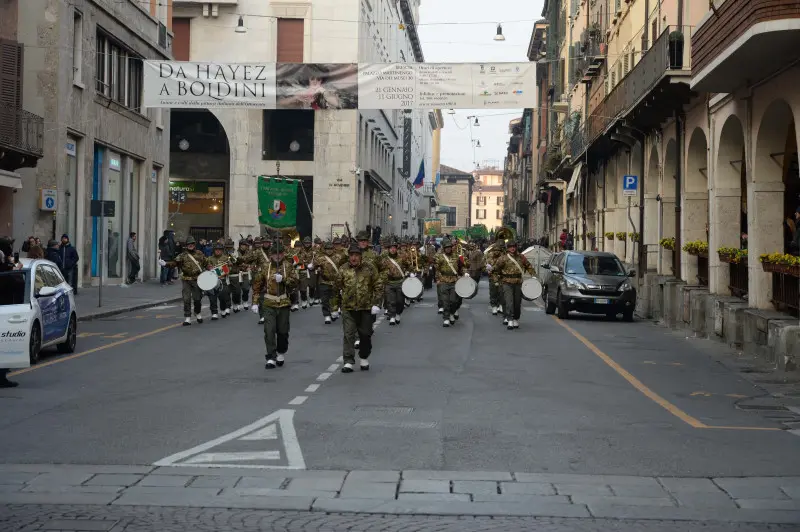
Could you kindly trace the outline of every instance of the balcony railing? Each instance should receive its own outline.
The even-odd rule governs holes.
[[[586,149],[615,122],[630,112],[666,76],[680,74],[689,75],[691,68],[691,26],[668,26],[628,74],[613,87],[608,95],[603,98],[605,79],[598,80],[598,86],[590,95],[590,114],[586,121],[582,131],[573,132],[572,153],[573,158],[581,156],[582,151],[575,151],[575,147]],[[575,140],[575,136],[581,136],[582,140]]]
[[[25,155],[29,155],[39,158],[43,157],[43,147],[44,121],[42,117],[21,109],[17,109],[0,106],[0,148],[11,151],[16,151]]]
[[[425,183],[421,189],[421,192],[423,196],[434,196],[435,194],[435,187],[433,184]]]

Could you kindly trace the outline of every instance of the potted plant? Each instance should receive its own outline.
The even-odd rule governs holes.
[[[777,252],[769,254],[763,254],[759,256],[759,261],[762,263],[762,267],[765,272],[779,273],[796,277],[800,277],[800,258],[792,255]]]
[[[668,237],[666,238],[662,238],[659,243],[660,246],[665,249],[669,250],[674,251],[675,247],[676,241],[675,237]]]
[[[687,242],[682,249],[689,254],[694,256],[707,255],[708,251],[708,243],[703,241],[697,241]]]
[[[747,259],[748,255],[748,249],[742,249],[726,247],[720,247],[717,252],[721,262],[728,263],[737,264]]]
[[[588,231],[587,236],[588,238],[593,239],[596,237],[596,233],[593,231],[589,232]]]
[[[617,240],[623,241],[627,240],[627,233],[623,232],[617,232],[616,235]]]
[[[636,232],[630,232],[629,235],[630,240],[633,242],[640,242],[640,233]]]
[[[680,31],[676,30],[669,33],[669,51],[670,69],[683,69],[684,39],[684,34]]]
[[[609,240],[613,240],[614,238],[614,233],[612,232],[606,232],[605,235],[606,239]]]

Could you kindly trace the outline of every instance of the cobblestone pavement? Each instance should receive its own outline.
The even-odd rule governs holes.
[[[0,522],[3,532],[28,532],[37,531],[60,532],[236,532],[240,531],[335,532],[341,531],[386,532],[400,531],[429,532],[527,531],[548,532],[672,532],[691,531],[714,532],[779,532],[797,530],[795,525],[747,524],[636,520],[631,521],[560,518],[490,518],[468,517],[402,516],[379,514],[328,514],[324,513],[136,506],[118,507],[59,505],[0,505]]]
[[[581,518],[666,520],[788,524],[800,524],[800,477],[694,478],[467,471],[412,470],[398,471],[354,471],[128,466],[32,465],[0,464],[0,504],[129,506],[142,507],[225,508],[332,513],[457,516]]]

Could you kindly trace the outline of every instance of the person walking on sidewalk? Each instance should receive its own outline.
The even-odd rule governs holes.
[[[373,265],[362,260],[362,248],[356,244],[349,247],[349,262],[342,266],[337,277],[336,290],[341,293],[341,302],[344,334],[343,343],[343,356],[344,364],[341,371],[345,373],[352,373],[355,362],[355,343],[359,341],[360,368],[363,372],[370,369],[369,358],[372,350],[373,320],[380,312],[380,304],[384,296],[382,279],[378,271]]]
[[[64,278],[73,289],[75,295],[78,295],[77,282],[77,270],[79,259],[78,251],[71,245],[68,235],[66,233],[61,236],[60,256],[61,254],[61,267]]]
[[[171,261],[160,260],[159,265],[171,268],[179,267],[181,271],[182,285],[182,296],[185,320],[183,326],[191,325],[192,304],[193,305],[197,323],[202,324],[203,320],[201,313],[202,299],[203,293],[197,283],[198,276],[206,270],[207,262],[205,255],[200,251],[196,249],[196,240],[190,235],[186,241],[185,250]]]
[[[126,245],[127,260],[128,278],[128,284],[135,284],[140,268],[140,259],[137,248],[137,235],[135,232],[131,232]]]
[[[293,263],[285,258],[285,248],[280,239],[276,239],[269,251],[269,262],[259,270],[253,281],[253,303],[251,310],[256,313],[260,312],[264,319],[264,336],[267,353],[265,368],[270,369],[284,366],[285,356],[289,345],[291,293],[299,285],[299,277]],[[255,302],[263,295],[261,309]]]

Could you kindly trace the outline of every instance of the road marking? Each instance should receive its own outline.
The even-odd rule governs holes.
[[[277,431],[277,427],[275,424],[271,424],[259,430],[241,438],[241,440],[248,441],[269,440],[278,439]]]
[[[690,393],[690,396],[697,396],[710,397],[714,394],[708,392],[702,391],[698,391]]]
[[[309,398],[306,396],[296,396],[295,398],[291,400],[288,404],[293,405],[302,405]]]
[[[101,336],[105,334],[106,333],[98,333],[85,332],[81,333],[78,333],[77,336],[79,338],[86,338],[96,336]]]
[[[305,392],[310,393],[312,393],[318,390],[320,386],[320,384],[310,384],[305,390]]]
[[[174,308],[178,307],[177,303],[172,305],[163,305],[152,307],[144,310],[147,312],[149,312],[163,310],[170,308]]]
[[[29,368],[22,369],[9,374],[9,376],[15,376],[54,365],[72,360],[94,353],[128,343],[160,333],[181,326],[181,323],[174,324],[118,341],[109,343],[92,349],[46,362],[38,364]]]
[[[337,364],[338,363],[342,363],[343,361],[343,356],[341,356],[336,359]]]
[[[338,368],[339,367],[338,364],[331,364],[326,371],[329,372],[335,372]]]
[[[128,333],[126,332],[122,332],[124,333],[119,333],[115,335],[113,335],[103,336],[103,338],[111,339],[115,339],[124,338],[128,336]]]
[[[709,426],[684,411],[655,392],[626,370],[590,341],[563,321],[554,316],[554,320],[564,328],[624,379],[641,393],[676,417],[694,428],[703,429],[757,430],[766,431],[782,431],[782,429],[769,427],[737,427]]]
[[[281,409],[242,428],[205,443],[162,459],[154,463],[155,466],[192,467],[222,467],[264,469],[307,469],[293,423],[295,410]],[[270,434],[272,429],[266,429],[271,425],[281,437],[275,439],[280,449],[238,451],[217,449],[213,452],[207,452],[213,449],[222,447],[233,441],[232,447],[237,448],[236,442],[267,441],[262,436]],[[257,464],[245,464],[241,462],[259,460],[265,462]],[[276,464],[277,461],[285,461],[285,464]],[[216,460],[211,460],[212,455]]]
[[[325,373],[321,373],[317,378],[318,381],[324,381],[331,377],[332,373],[328,372],[323,372]]]

